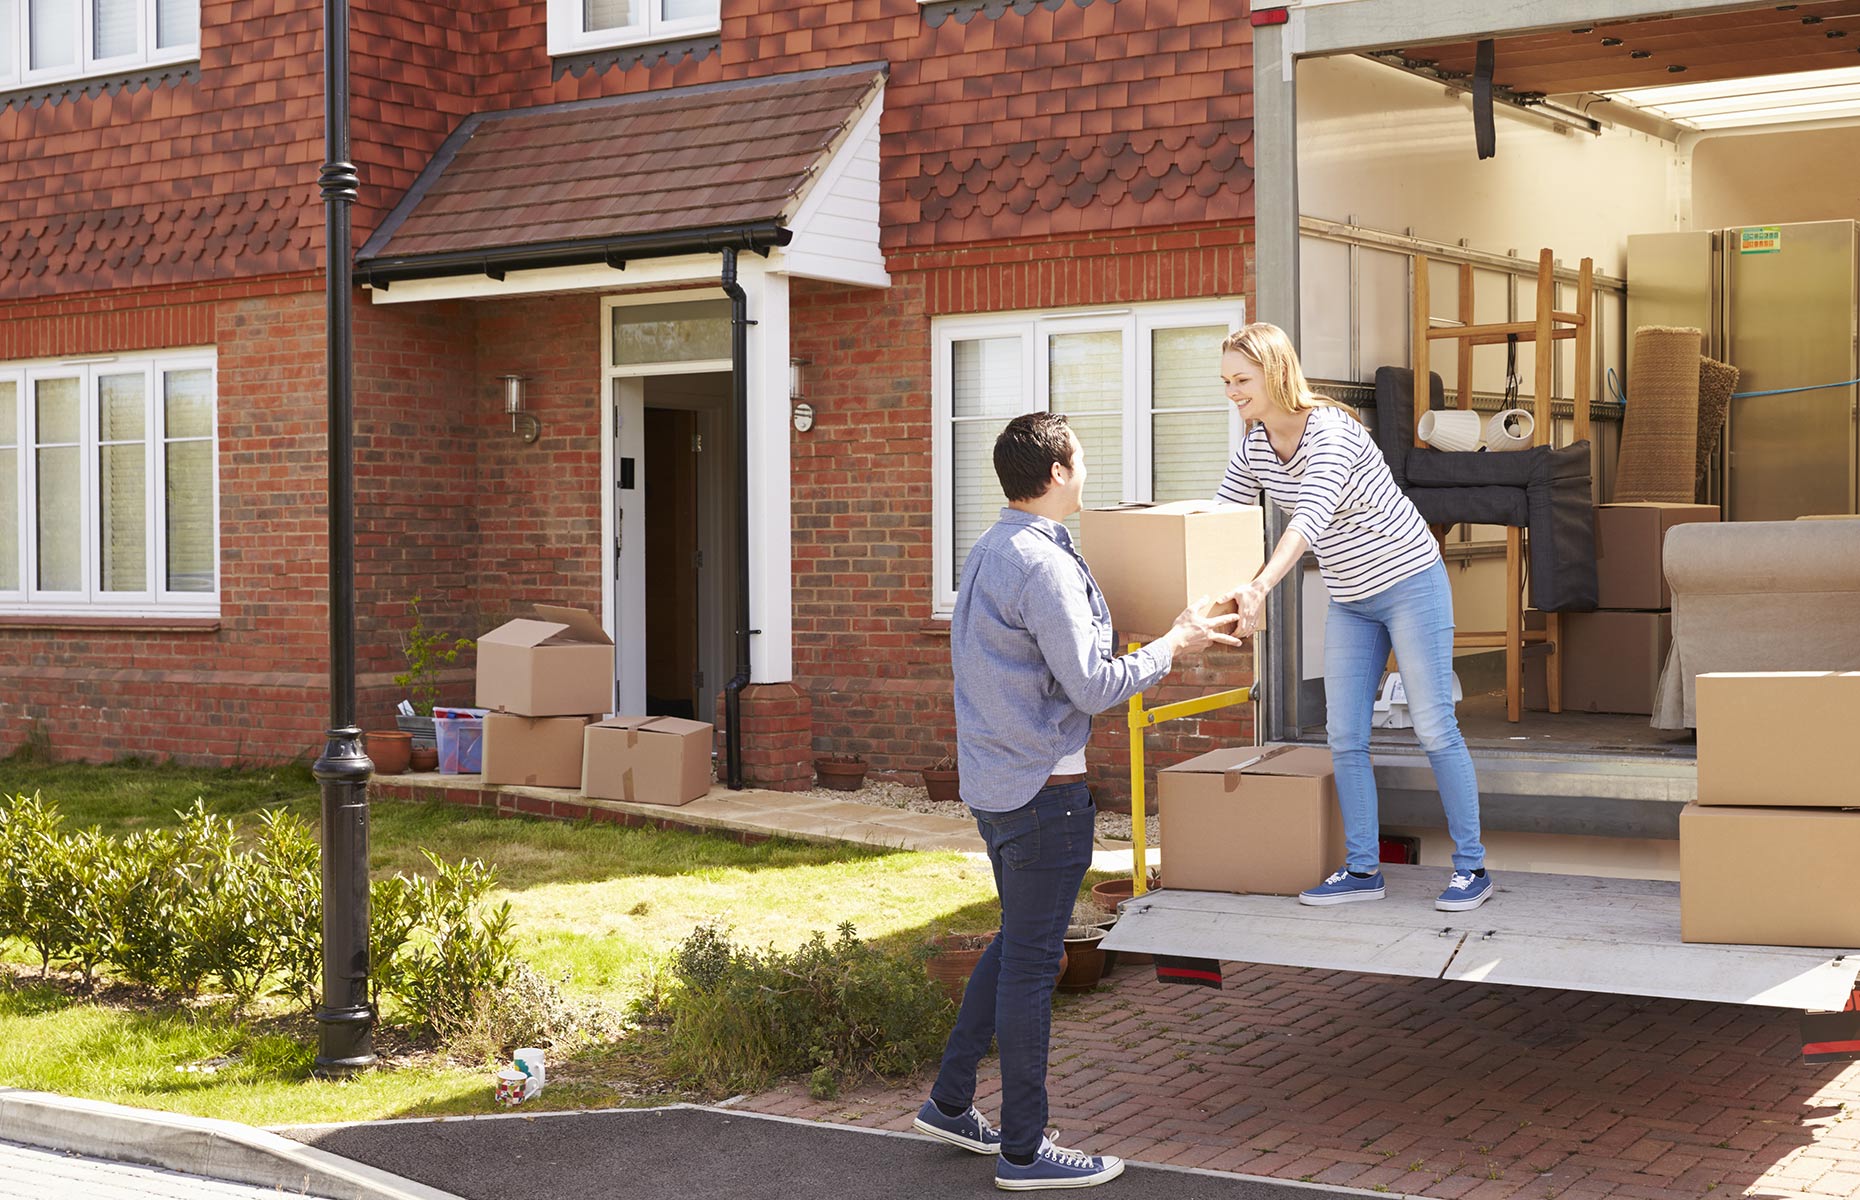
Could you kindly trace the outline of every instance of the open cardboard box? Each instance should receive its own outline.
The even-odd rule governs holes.
[[[515,618],[478,638],[476,706],[529,717],[599,715],[613,709],[615,668],[613,644],[594,615],[581,610],[537,604],[535,619]]]

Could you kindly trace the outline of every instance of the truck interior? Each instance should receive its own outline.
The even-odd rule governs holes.
[[[1591,343],[1580,371],[1576,339],[1552,340],[1555,361],[1540,375],[1535,341],[1497,338],[1469,356],[1434,342],[1430,364],[1453,407],[1465,373],[1470,407],[1483,417],[1534,404],[1547,376],[1555,446],[1576,441],[1576,403],[1587,404],[1593,501],[1616,500],[1624,422],[1635,419],[1635,329],[1679,324],[1701,329],[1701,353],[1740,368],[1738,391],[1788,394],[1736,397],[1692,499],[1724,522],[1851,516],[1860,510],[1855,218],[1860,218],[1860,2],[1752,5],[1616,0],[1558,7],[1459,0],[1350,0],[1254,13],[1258,316],[1293,328],[1313,384],[1378,423],[1377,369],[1413,367],[1419,303],[1429,329],[1536,322],[1545,285],[1558,317],[1585,311]],[[1498,901],[1468,914],[1438,914],[1430,901],[1449,851],[1431,769],[1410,732],[1395,718],[1372,741],[1384,838],[1417,847],[1420,866],[1389,866],[1387,902],[1306,909],[1283,897],[1161,891],[1133,898],[1105,947],[1193,957],[1814,1009],[1850,1002],[1860,959],[1853,951],[1683,944],[1679,931],[1678,812],[1697,796],[1696,738],[1688,727],[1656,727],[1649,711],[1547,711],[1542,652],[1528,656],[1522,710],[1512,719],[1502,654],[1471,646],[1456,655],[1461,723],[1479,772],[1487,858],[1501,881]],[[1278,601],[1261,664],[1263,741],[1323,741],[1322,588],[1311,564]],[[1505,628],[1507,538],[1503,527],[1463,524],[1443,531],[1459,630]],[[1758,255],[1803,274],[1762,285],[1739,282]],[[1552,252],[1554,282],[1539,280],[1539,252]],[[1648,668],[1624,658],[1611,672],[1621,679]]]

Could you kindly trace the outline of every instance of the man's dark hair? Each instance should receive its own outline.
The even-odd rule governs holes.
[[[1056,464],[1072,470],[1073,445],[1066,416],[1054,413],[1036,412],[1022,415],[1009,422],[995,442],[993,453],[994,468],[1008,501],[1033,500],[1044,494],[1051,480],[1051,467]]]

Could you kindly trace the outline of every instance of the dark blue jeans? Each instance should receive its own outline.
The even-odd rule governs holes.
[[[1067,926],[1093,850],[1095,808],[1085,783],[1043,788],[1029,804],[1007,813],[974,813],[992,865],[1002,910],[1001,930],[974,967],[931,1096],[946,1109],[962,1110],[973,1102],[978,1064],[994,1040],[999,1048],[1003,1092],[999,1120],[1005,1153],[1027,1156],[1038,1151],[1049,1114],[1046,1088],[1052,999]]]

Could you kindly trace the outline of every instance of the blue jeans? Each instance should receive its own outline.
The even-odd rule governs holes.
[[[1455,849],[1452,866],[1469,871],[1483,866],[1477,781],[1472,761],[1457,724],[1452,693],[1452,612],[1450,588],[1444,564],[1438,563],[1374,595],[1355,602],[1330,601],[1326,623],[1325,674],[1328,737],[1346,840],[1347,868],[1359,872],[1375,871],[1380,857],[1377,793],[1369,753],[1372,714],[1387,657],[1392,646],[1416,733],[1433,769]]]
[[[998,1043],[1002,1084],[1000,1124],[1004,1152],[1017,1155],[1036,1154],[1045,1132],[1048,1110],[1046,1083],[1053,993],[1067,928],[1093,849],[1095,807],[1083,782],[1043,788],[1028,805],[1006,813],[974,812],[991,861],[1001,905],[1001,929],[977,963],[969,979],[954,1030],[949,1037],[931,1098],[946,1109],[962,1111],[974,1101],[977,1067],[993,1040]]]

